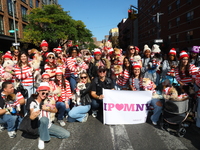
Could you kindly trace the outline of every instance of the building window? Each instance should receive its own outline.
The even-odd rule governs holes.
[[[152,5],[152,10],[154,10],[155,9],[155,5]]]
[[[21,5],[21,9],[22,19],[23,21],[27,21],[27,8],[26,8],[22,6]]]
[[[171,40],[171,36],[168,36],[168,41],[170,44]]]
[[[33,0],[29,0],[29,3],[30,7],[33,7]]]
[[[188,12],[187,15],[187,20],[188,22],[192,20],[193,20],[194,12],[192,11],[190,12]]]
[[[36,8],[39,7],[39,0],[36,0]]]
[[[171,29],[171,22],[168,22],[168,29]]]
[[[20,0],[25,3],[26,3],[26,0]]]
[[[185,34],[187,34],[186,37],[187,41],[189,41],[193,39],[193,31],[189,31]]]
[[[172,9],[171,5],[169,6],[168,7],[168,14],[170,14]]]
[[[180,0],[177,0],[176,3],[176,8],[179,9],[180,7]]]
[[[3,16],[0,16],[0,34],[4,34],[4,30],[3,21]]]
[[[158,0],[158,5],[160,5],[162,0]]]
[[[2,0],[0,0],[0,11],[2,11]]]
[[[179,26],[180,21],[180,17],[176,18],[176,25]]]
[[[14,28],[13,19],[9,19],[9,28],[10,30],[14,30]],[[16,21],[15,24],[16,29],[18,29],[18,23]],[[14,33],[10,33],[10,36],[14,36]],[[17,38],[18,36],[18,32],[16,32],[17,34]]]
[[[42,0],[42,3],[45,4],[46,4],[46,0]]]
[[[187,0],[187,4],[188,2],[189,4],[193,1],[191,0]]]
[[[179,34],[177,34],[176,37],[176,42],[179,42]]]

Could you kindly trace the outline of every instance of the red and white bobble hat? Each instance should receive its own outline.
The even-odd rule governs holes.
[[[98,54],[102,54],[101,50],[97,48],[95,48],[94,51],[94,55]]]
[[[189,58],[189,56],[185,51],[181,51],[180,53],[179,60],[185,57]]]
[[[61,46],[57,46],[59,47],[56,49],[56,52],[62,52]]]
[[[40,47],[48,47],[48,43],[44,40],[43,40],[40,45]]]
[[[169,51],[169,55],[175,55],[176,57],[176,50],[177,49],[173,48]]]
[[[133,63],[132,66],[133,64],[132,69],[137,68],[141,68],[141,65],[138,63]]]
[[[108,52],[111,56],[114,50],[113,48],[110,48],[108,51]]]
[[[53,55],[55,58],[55,54],[53,52],[49,52],[46,57],[50,56],[48,55]]]
[[[46,76],[50,77],[51,76],[47,73],[45,71],[42,75],[42,79],[45,75]]]
[[[4,58],[8,58],[12,59],[12,56],[10,51],[7,51],[3,57]]]
[[[62,74],[63,74],[62,69],[61,71],[58,67],[55,74],[57,75]]]
[[[48,82],[41,82],[38,88],[37,87],[37,91],[45,90],[50,91],[50,86]]]
[[[139,52],[140,52],[140,49],[136,46],[135,45],[135,50]]]

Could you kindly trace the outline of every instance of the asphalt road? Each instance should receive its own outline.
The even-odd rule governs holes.
[[[69,132],[70,130],[71,136],[67,139],[62,139],[52,138],[50,142],[45,143],[45,149],[48,150],[200,150],[200,132],[196,129],[193,123],[187,130],[185,137],[181,138],[171,134],[168,132],[161,130],[159,126],[153,126],[147,119],[147,123],[134,125],[117,125],[113,126],[107,125],[103,125],[100,118],[94,118],[91,116],[89,116],[88,121],[84,123],[74,122],[76,123],[67,123],[65,127]],[[38,139],[28,139],[21,136],[21,132],[17,130],[17,137],[13,139],[9,138],[5,129],[4,131],[0,133],[0,150],[37,150]]]

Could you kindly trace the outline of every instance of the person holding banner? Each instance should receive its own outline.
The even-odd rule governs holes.
[[[93,117],[97,117],[97,111],[99,107],[103,105],[103,97],[104,99],[103,92],[103,88],[106,89],[113,89],[114,91],[114,86],[112,80],[110,78],[106,77],[107,69],[105,66],[100,66],[98,69],[97,74],[98,72],[98,77],[94,78],[94,81],[93,79],[92,84],[91,95],[93,99],[92,100],[92,115]]]
[[[133,73],[131,78],[129,79],[130,89],[133,91],[141,91],[145,90],[145,88],[142,83],[143,81],[141,72],[141,68],[140,64],[134,64],[132,68]],[[151,117],[151,120],[153,125],[157,125],[157,121],[159,120],[160,115],[162,111],[162,102],[158,99],[153,98],[151,101],[151,105],[154,107],[153,114]],[[156,86],[151,80],[151,85],[149,86],[153,87],[151,89],[151,92],[152,90],[153,92],[156,87]]]

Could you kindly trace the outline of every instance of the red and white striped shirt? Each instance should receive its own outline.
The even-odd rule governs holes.
[[[175,69],[174,68],[171,68],[171,70],[167,72],[167,75],[170,76],[172,76],[170,75],[175,73]]]
[[[116,82],[119,86],[124,86],[126,84],[130,77],[130,74],[128,70],[126,69],[125,69],[122,74],[121,77],[120,75]]]
[[[57,87],[55,88],[60,87],[61,89],[61,95],[59,98],[56,94],[55,96],[55,99],[58,103],[58,101],[61,102],[70,101],[68,100],[72,98],[72,95],[70,85],[68,81],[69,80],[65,80],[65,82],[66,88],[63,87],[60,81],[59,85],[54,85]]]
[[[22,92],[17,92],[16,97],[16,101],[15,99],[13,104],[6,104],[7,106],[5,107],[9,107],[20,106],[20,105],[19,101],[25,98],[23,96],[21,93]],[[4,100],[6,97],[2,92],[1,95]],[[0,107],[0,109],[4,109],[2,108]]]
[[[129,78],[129,85],[132,85],[135,92],[136,91],[137,91],[135,84],[135,78]],[[142,89],[143,89],[142,81],[142,77],[139,81],[139,88]]]
[[[186,77],[185,72],[182,72],[182,80],[180,77],[178,68],[175,69],[175,76],[177,81],[180,81],[184,83],[191,83],[192,82],[192,78],[196,78],[195,77],[197,73],[197,69],[195,65],[190,64],[189,71],[190,77]]]
[[[65,75],[66,77],[70,77],[71,74],[77,74],[77,68],[78,66],[76,64],[76,58],[70,57],[68,59],[67,57],[66,65],[66,69],[65,73],[66,71]],[[88,68],[88,66],[84,61],[81,66],[82,69],[87,70]]]
[[[15,67],[15,74],[16,78],[21,80],[21,83],[25,86],[29,86],[33,85],[33,76],[31,70],[32,72],[32,68],[28,66],[25,66],[21,69],[17,64]]]
[[[45,64],[44,69],[46,73],[55,73],[57,68],[52,68],[47,64]],[[51,78],[51,80],[53,80],[56,78],[54,76],[49,78]]]

